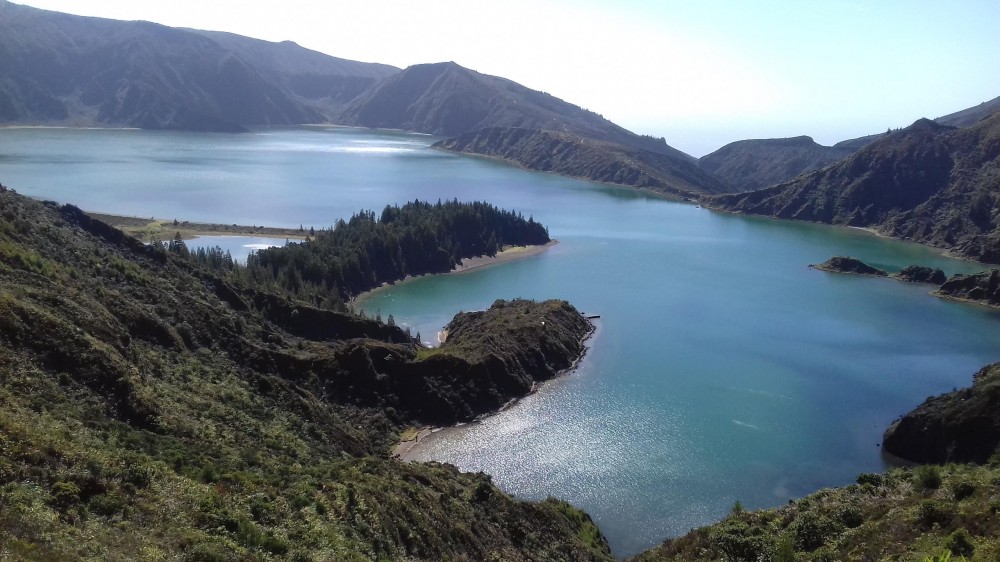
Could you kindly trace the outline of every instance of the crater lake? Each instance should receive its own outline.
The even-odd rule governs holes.
[[[584,312],[601,315],[585,361],[574,373],[543,385],[538,392],[482,422],[438,432],[410,452],[415,459],[447,461],[467,470],[488,472],[504,490],[523,498],[563,497],[589,512],[601,526],[618,556],[631,554],[724,516],[737,500],[749,508],[776,506],[821,488],[852,483],[859,473],[885,469],[878,443],[887,424],[929,396],[970,384],[973,372],[1000,357],[1000,313],[927,295],[931,286],[821,272],[807,267],[836,255],[850,255],[892,272],[912,263],[941,267],[949,274],[982,270],[983,265],[946,258],[934,250],[849,229],[721,214],[636,191],[528,171],[487,160],[431,150],[431,136],[337,128],[306,127],[234,135],[123,130],[0,129],[0,182],[24,194],[108,213],[207,222],[322,228],[363,209],[375,210],[412,200],[484,200],[541,221],[559,243],[537,256],[460,274],[419,278],[378,290],[356,304],[367,313],[393,317],[430,341],[457,311],[483,309],[499,298],[563,298]]]

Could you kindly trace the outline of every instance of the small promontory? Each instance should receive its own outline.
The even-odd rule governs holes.
[[[970,275],[957,274],[948,279],[934,294],[941,297],[973,302],[993,307],[1000,307],[1000,270],[995,269]]]
[[[889,276],[886,271],[873,267],[856,258],[840,256],[835,256],[820,264],[816,264],[809,266],[816,269],[831,272],[884,277]]]
[[[573,367],[585,351],[584,341],[594,329],[589,321],[568,302],[560,300],[536,301],[517,299],[509,301],[498,300],[486,311],[460,313],[447,325],[447,340],[438,348],[419,350],[412,366],[415,375],[427,380],[425,398],[415,403],[422,411],[418,417],[434,422],[467,421],[472,418],[495,411],[511,400],[528,394],[537,382],[548,380]],[[436,407],[424,406],[437,403]]]
[[[972,387],[929,398],[921,405],[892,424],[885,433],[883,441],[883,450],[902,459],[919,463],[984,463],[995,453],[1000,443],[1000,362],[985,367],[974,376]]]

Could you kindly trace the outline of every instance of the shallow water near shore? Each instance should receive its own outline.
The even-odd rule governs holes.
[[[497,297],[564,298],[589,314],[602,315],[588,354],[576,373],[556,380],[497,416],[426,438],[410,454],[489,473],[504,490],[524,498],[563,497],[592,513],[620,557],[723,517],[737,499],[746,507],[771,507],[822,488],[853,482],[859,472],[884,469],[878,443],[886,425],[929,395],[968,385],[975,370],[1000,357],[1000,313],[928,296],[929,286],[828,273],[807,268],[834,255],[852,255],[891,272],[913,263],[942,267],[948,273],[978,271],[981,265],[949,259],[925,247],[888,240],[855,230],[726,215],[628,190],[524,171],[493,162],[433,151],[426,136],[312,128],[262,131],[249,135],[127,131],[0,130],[0,182],[23,193],[122,215],[177,217],[193,221],[319,228],[358,211],[418,199],[486,200],[540,220],[561,243],[536,256],[457,275],[424,277],[381,290],[357,304],[369,313],[391,314],[430,341],[457,311],[487,308]]]

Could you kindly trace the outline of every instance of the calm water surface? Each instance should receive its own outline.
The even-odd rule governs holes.
[[[376,292],[361,305],[411,326],[428,341],[459,310],[483,309],[498,297],[565,298],[585,312],[602,315],[587,359],[576,373],[552,382],[508,411],[479,423],[437,433],[415,451],[419,458],[449,461],[465,469],[488,471],[505,490],[524,498],[564,497],[592,513],[618,555],[630,554],[723,516],[737,499],[748,507],[775,506],[823,487],[851,483],[859,472],[884,469],[878,443],[886,425],[929,395],[968,385],[978,367],[1000,358],[1000,314],[930,297],[926,286],[820,272],[806,267],[835,255],[851,255],[892,271],[914,262],[942,267],[948,274],[980,270],[975,264],[947,259],[924,247],[885,240],[853,230],[724,215],[642,194],[432,151],[429,137],[338,129],[293,129],[234,135],[114,131],[0,130],[0,182],[24,193],[114,213],[228,223],[320,227],[359,210],[415,199],[484,199],[542,221],[561,242],[540,256],[463,274],[422,278]]]

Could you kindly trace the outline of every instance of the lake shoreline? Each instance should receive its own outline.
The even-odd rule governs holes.
[[[509,246],[500,251],[494,256],[482,255],[463,259],[451,270],[447,272],[413,276],[409,276],[393,283],[387,283],[354,296],[346,303],[352,307],[356,307],[372,296],[384,291],[416,279],[422,278],[428,275],[445,275],[462,274],[488,267],[539,255],[560,242],[554,239],[544,244],[528,246]]]
[[[399,441],[390,453],[390,458],[396,459],[402,462],[418,462],[413,457],[414,449],[427,437],[439,432],[479,423],[485,419],[495,416],[509,409],[522,400],[538,392],[544,385],[571,375],[577,371],[590,348],[598,330],[598,325],[588,316],[584,315],[591,327],[589,331],[579,340],[583,345],[582,349],[567,368],[560,371],[550,379],[534,382],[526,394],[511,399],[495,411],[479,416],[474,421],[447,426],[427,426],[414,429],[413,437],[408,437]]]

